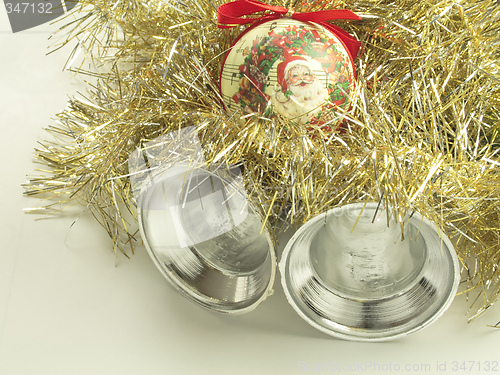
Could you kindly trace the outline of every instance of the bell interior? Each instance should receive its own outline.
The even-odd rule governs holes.
[[[208,170],[198,169],[186,173],[186,168],[172,168],[165,173],[142,194],[139,206],[141,234],[152,258],[165,277],[183,294],[193,301],[207,308],[223,312],[244,312],[252,309],[266,297],[273,283],[275,268],[274,248],[267,231],[262,230],[262,221],[249,204],[240,183],[227,174],[223,176]]]
[[[280,267],[283,285],[289,301],[295,309],[308,323],[330,335],[353,340],[386,340],[413,332],[433,322],[451,303],[458,285],[458,261],[451,242],[436,230],[435,225],[417,214],[406,220],[403,226],[392,220],[385,210],[371,203],[366,205],[355,204],[332,210],[310,221],[299,230],[286,246]]]

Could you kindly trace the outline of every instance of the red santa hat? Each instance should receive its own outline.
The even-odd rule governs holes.
[[[286,76],[289,70],[295,66],[300,65],[307,65],[308,60],[304,57],[300,56],[285,56],[285,60],[278,64],[277,69],[277,83],[281,86],[283,91],[287,91]]]

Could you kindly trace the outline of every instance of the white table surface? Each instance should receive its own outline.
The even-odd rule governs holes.
[[[337,340],[316,331],[300,318],[287,303],[279,282],[275,282],[275,293],[252,313],[238,316],[221,315],[200,308],[177,294],[166,282],[141,247],[129,261],[121,255],[115,256],[106,232],[86,212],[70,227],[76,217],[74,213],[43,220],[23,213],[23,208],[37,206],[43,203],[39,199],[23,197],[21,185],[34,170],[32,159],[37,142],[47,136],[43,129],[66,104],[68,97],[83,89],[82,79],[62,70],[70,49],[47,56],[49,35],[57,26],[44,25],[16,34],[11,32],[4,6],[0,6],[0,133],[2,212],[0,219],[0,375],[27,374],[214,374],[401,373],[452,374],[500,373],[500,364],[492,371],[476,371],[480,364],[484,370],[486,361],[500,361],[500,330],[486,327],[500,321],[500,306],[496,306],[483,318],[468,325],[464,316],[469,303],[462,297],[457,297],[448,311],[432,326],[400,340],[382,343],[360,343]],[[459,368],[465,360],[466,370]]]

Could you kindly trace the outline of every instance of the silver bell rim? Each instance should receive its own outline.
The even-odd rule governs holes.
[[[309,324],[320,331],[337,338],[354,341],[386,341],[402,337],[417,331],[433,323],[445,312],[452,302],[457,291],[460,274],[459,261],[451,241],[430,221],[416,212],[406,221],[407,234],[424,244],[423,254],[418,255],[421,250],[416,246],[409,246],[408,254],[416,259],[423,257],[423,261],[415,261],[413,267],[403,267],[403,276],[392,277],[398,282],[392,283],[388,280],[380,279],[384,285],[382,289],[370,288],[359,288],[366,280],[357,280],[357,283],[348,282],[335,275],[344,270],[347,275],[353,275],[352,264],[343,260],[339,261],[340,265],[329,267],[321,264],[320,260],[328,259],[331,254],[329,250],[319,250],[315,249],[316,240],[330,218],[342,218],[345,212],[365,212],[369,218],[380,210],[379,216],[386,218],[385,210],[381,210],[376,202],[350,204],[332,209],[308,221],[296,232],[285,246],[279,266],[282,284],[287,300],[297,313]],[[370,271],[364,275],[370,277]],[[398,225],[397,230],[402,231]]]

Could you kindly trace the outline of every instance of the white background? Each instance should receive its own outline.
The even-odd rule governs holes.
[[[0,171],[1,194],[0,234],[0,375],[27,374],[202,374],[395,373],[399,365],[400,372],[413,373],[422,365],[427,374],[477,374],[478,362],[499,360],[500,330],[486,327],[500,321],[500,306],[496,306],[483,318],[469,325],[464,317],[468,304],[463,297],[457,297],[449,310],[434,325],[403,339],[385,343],[359,343],[337,340],[318,332],[301,320],[287,303],[279,282],[275,283],[275,293],[252,313],[239,316],[227,316],[204,310],[178,295],[164,280],[141,247],[130,260],[113,254],[111,244],[104,230],[85,212],[70,229],[76,217],[72,214],[43,220],[23,213],[23,208],[44,204],[39,199],[23,197],[21,185],[34,170],[33,151],[38,141],[47,137],[43,128],[53,123],[54,116],[65,107],[68,97],[83,89],[82,79],[62,70],[70,49],[47,56],[49,34],[61,25],[45,25],[15,34],[11,32],[4,6],[0,6],[0,150],[2,164]],[[472,361],[474,370],[454,370],[455,362]]]

